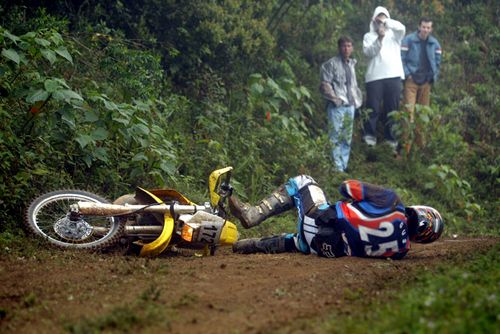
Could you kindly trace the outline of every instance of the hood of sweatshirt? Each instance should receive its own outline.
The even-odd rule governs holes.
[[[388,11],[385,7],[379,6],[375,8],[372,18],[370,22],[370,32],[375,32],[376,28],[373,21],[374,21],[376,17],[380,14],[382,14],[386,15],[388,19],[390,19],[390,15]]]

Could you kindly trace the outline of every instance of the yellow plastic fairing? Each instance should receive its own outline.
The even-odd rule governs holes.
[[[239,237],[237,229],[237,226],[233,223],[229,221],[226,221],[222,230],[220,239],[219,243],[222,245],[231,245],[235,243],[238,239]]]
[[[212,207],[216,207],[220,201],[220,197],[218,193],[222,182],[222,178],[225,177],[230,177],[230,173],[233,169],[233,167],[224,167],[226,168],[219,169],[212,172],[209,177],[209,187],[210,199],[210,203]]]
[[[140,255],[146,257],[150,257],[158,255],[166,249],[171,239],[174,227],[174,219],[167,214],[165,214],[163,223],[164,225],[162,232],[159,237],[150,243],[146,244],[141,248]],[[137,190],[148,195],[152,199],[158,203],[162,203],[161,199],[152,193],[144,189],[140,188]]]

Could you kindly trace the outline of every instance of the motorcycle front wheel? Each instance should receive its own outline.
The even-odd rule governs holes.
[[[59,190],[47,193],[37,198],[31,203],[26,212],[25,223],[29,231],[51,243],[52,245],[64,248],[81,249],[91,249],[95,250],[107,248],[117,243],[124,232],[124,224],[117,217],[91,216],[76,215],[70,213],[70,206],[80,201],[87,201],[97,203],[109,203],[104,198],[92,193],[80,190]]]

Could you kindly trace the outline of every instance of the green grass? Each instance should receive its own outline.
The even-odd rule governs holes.
[[[335,314],[315,329],[319,332],[337,333],[500,333],[500,304],[499,299],[500,265],[499,246],[498,244],[486,254],[472,255],[472,259],[458,258],[455,264],[440,267],[430,271],[411,282],[406,283],[407,289],[400,291],[393,291],[371,300],[364,305],[348,308],[344,314]]]

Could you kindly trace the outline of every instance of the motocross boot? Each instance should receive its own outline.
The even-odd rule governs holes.
[[[241,254],[264,253],[268,254],[275,253],[282,253],[287,251],[285,245],[285,235],[278,235],[274,236],[261,238],[253,238],[240,240],[233,244],[233,252]]]
[[[231,195],[229,199],[229,207],[232,214],[239,219],[244,228],[250,228],[258,225],[266,219],[284,212],[294,207],[294,203],[293,198],[289,196],[284,185],[282,185],[268,197],[264,199],[256,206],[252,206],[247,203],[242,203],[235,195]]]

